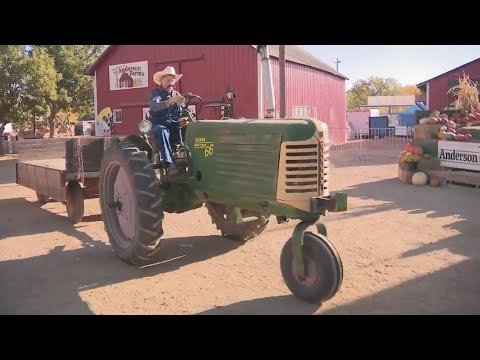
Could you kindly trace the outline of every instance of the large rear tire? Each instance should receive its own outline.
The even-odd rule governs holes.
[[[239,223],[235,223],[231,222],[226,219],[226,210],[224,205],[211,202],[206,202],[205,205],[212,220],[212,223],[216,225],[217,229],[221,231],[222,235],[234,241],[241,242],[245,242],[257,236],[264,231],[269,221],[269,219],[261,215],[255,215],[256,219]],[[242,212],[246,215],[245,211]]]
[[[100,174],[99,195],[103,221],[110,242],[116,254],[125,262],[134,265],[145,265],[151,262],[160,248],[160,239],[163,234],[162,222],[164,217],[163,213],[161,192],[155,172],[146,152],[125,143],[118,143],[113,145],[104,152]]]

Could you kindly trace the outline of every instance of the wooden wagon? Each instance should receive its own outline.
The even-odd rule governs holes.
[[[16,166],[17,184],[35,190],[39,202],[46,203],[51,200],[60,202],[66,205],[68,217],[74,223],[82,222],[84,212],[84,199],[94,198],[98,197],[98,180],[104,146],[104,139],[99,137],[77,136],[78,137],[24,140],[17,142],[18,157]]]

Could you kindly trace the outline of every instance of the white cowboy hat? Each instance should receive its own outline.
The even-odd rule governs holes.
[[[175,68],[171,66],[167,66],[164,70],[156,72],[153,76],[153,80],[157,85],[161,85],[161,79],[166,75],[172,75],[175,77],[174,82],[175,83],[179,81],[183,75],[184,74],[176,74]]]

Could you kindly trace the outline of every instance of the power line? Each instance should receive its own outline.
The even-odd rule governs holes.
[[[338,72],[338,64],[342,62],[337,58],[336,61],[333,62],[336,64],[336,69]]]

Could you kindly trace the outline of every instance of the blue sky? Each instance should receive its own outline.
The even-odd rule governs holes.
[[[415,85],[480,57],[480,45],[301,45],[323,61],[336,68],[335,60],[338,58],[341,62],[339,66],[339,71],[350,79],[346,82],[349,89],[354,81],[372,76],[391,77],[396,78],[403,85]]]

